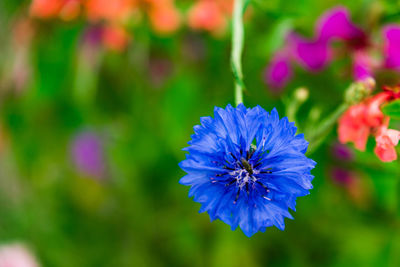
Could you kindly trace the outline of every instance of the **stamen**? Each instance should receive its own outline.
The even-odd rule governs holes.
[[[269,192],[269,188],[259,181],[256,181],[256,183],[257,183],[263,187],[267,192]]]
[[[253,173],[253,170],[251,166],[250,165],[247,160],[242,157],[241,160],[241,162],[243,166],[250,175],[254,174]]]
[[[265,199],[271,201],[271,199],[265,196],[262,197]]]
[[[272,174],[271,173],[273,172],[269,171],[260,171],[260,173]]]
[[[237,159],[232,152],[229,152],[229,153],[237,162]]]

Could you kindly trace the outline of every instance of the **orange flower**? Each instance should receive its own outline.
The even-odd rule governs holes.
[[[204,30],[216,33],[223,31],[225,28],[227,23],[227,19],[223,9],[221,7],[218,2],[210,0],[201,0],[194,4],[189,11],[188,16],[188,23],[191,28],[197,30]]]
[[[95,22],[103,20],[115,22],[122,22],[126,20],[132,13],[136,5],[136,1],[132,0],[87,0],[85,3],[86,8],[87,16],[90,21]]]
[[[52,18],[59,17],[64,20],[71,20],[77,17],[80,11],[81,0],[32,0],[30,7],[30,16],[46,19]]]
[[[156,1],[152,0],[148,0],[149,7],[149,16],[151,24],[154,30],[161,34],[169,34],[175,31],[179,28],[181,19],[178,11],[174,5],[174,2],[171,0],[160,0]]]
[[[58,16],[59,13],[64,3],[64,0],[33,0],[31,3],[29,12],[31,16],[35,17],[44,18],[52,18]]]
[[[127,33],[123,27],[109,25],[104,27],[102,37],[103,42],[106,47],[112,50],[121,52],[125,49],[128,44],[130,39],[130,35]]]
[[[79,15],[81,7],[81,1],[79,0],[66,0],[62,8],[59,13],[60,18],[66,21],[70,21],[74,19]]]
[[[376,146],[374,150],[375,154],[378,156],[381,161],[385,162],[389,162],[397,159],[397,154],[395,148],[395,147],[398,143],[400,138],[400,131],[395,130],[391,129],[388,129],[387,126],[384,126],[379,129],[377,136],[376,134]]]

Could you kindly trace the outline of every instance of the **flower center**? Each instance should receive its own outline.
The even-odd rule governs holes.
[[[272,200],[266,196],[270,191],[268,187],[261,182],[258,177],[260,174],[271,173],[270,169],[260,171],[257,167],[259,164],[253,165],[249,163],[249,160],[252,156],[255,151],[255,147],[252,146],[246,154],[246,158],[244,157],[237,158],[231,152],[230,154],[235,162],[230,166],[223,166],[228,171],[223,174],[217,174],[216,177],[211,177],[211,183],[221,183],[225,184],[225,187],[236,188],[237,192],[234,202],[235,205],[240,195],[244,193],[250,194],[250,190],[256,190],[264,198],[268,200]],[[217,177],[221,177],[222,179],[217,179]]]
[[[253,173],[253,171],[252,167],[245,158],[242,157],[241,160],[241,164],[242,162],[243,167],[249,174],[250,175],[254,174]]]
[[[250,164],[246,159],[242,157],[237,163],[238,168],[237,168],[229,173],[233,179],[228,185],[235,183],[239,190],[244,189],[248,194],[249,192],[249,186],[250,186],[256,182],[257,182],[257,178],[253,175],[259,173],[258,171],[253,169],[254,168]]]

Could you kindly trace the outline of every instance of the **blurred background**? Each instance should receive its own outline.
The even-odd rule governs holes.
[[[400,167],[398,161],[382,164],[373,153],[374,141],[369,142],[367,152],[359,152],[338,143],[336,131],[332,131],[321,147],[309,156],[318,163],[314,171],[314,188],[309,196],[298,198],[295,220],[286,220],[286,231],[271,228],[248,239],[240,230],[231,231],[229,226],[219,221],[210,222],[207,214],[198,214],[200,205],[188,198],[188,188],[177,183],[184,173],[177,165],[185,157],[183,151],[200,117],[212,115],[213,107],[233,103],[233,80],[229,61],[230,49],[231,0],[135,0],[34,0],[0,0],[0,261],[10,248],[20,248],[11,258],[31,258],[31,266],[349,266],[400,266]],[[297,67],[295,78],[282,90],[273,90],[265,84],[264,70],[274,54],[284,43],[284,36],[290,28],[308,36],[312,35],[317,18],[329,8],[342,4],[351,11],[353,21],[369,32],[378,31],[383,24],[400,22],[400,0],[379,1],[367,0],[339,1],[299,0],[253,0],[245,16],[245,46],[243,64],[246,85],[245,102],[247,106],[260,105],[267,110],[276,107],[281,115],[285,115],[295,88],[303,86],[309,89],[309,98],[297,114],[299,127],[313,127],[308,113],[317,106],[322,118],[342,102],[343,92],[353,80],[345,71],[348,59],[344,57],[317,74],[310,74]]]

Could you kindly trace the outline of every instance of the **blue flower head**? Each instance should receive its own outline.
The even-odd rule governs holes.
[[[293,219],[287,208],[295,210],[296,198],[307,195],[312,187],[311,181],[313,177],[310,173],[316,163],[304,155],[309,144],[304,138],[303,134],[296,135],[297,128],[285,117],[280,120],[276,108],[269,113],[259,106],[248,108],[241,104],[236,108],[229,105],[224,109],[218,107],[214,108],[214,117],[201,117],[201,124],[194,127],[194,133],[188,147],[184,149],[188,152],[186,159],[181,162],[180,167],[188,174],[180,180],[181,184],[190,186],[189,197],[194,196],[194,200],[202,204],[200,212],[207,212],[212,220],[219,219],[230,225],[233,231],[239,226],[248,237],[259,231],[265,232],[266,227],[274,225],[280,229],[284,229],[284,216]]]

